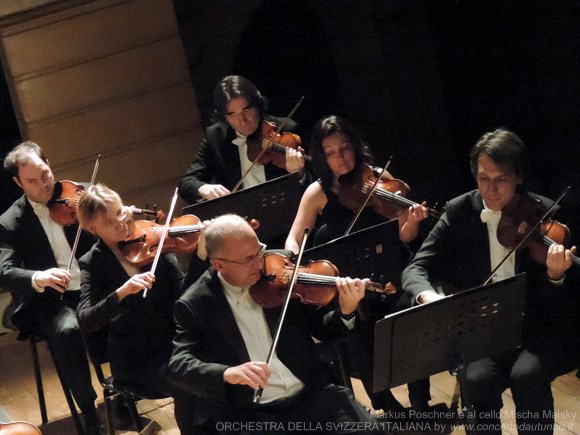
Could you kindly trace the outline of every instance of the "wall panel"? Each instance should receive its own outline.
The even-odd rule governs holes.
[[[44,148],[58,179],[89,180],[96,155],[102,154],[99,179],[118,190],[129,204],[145,197],[150,204],[167,200],[192,159],[203,133],[196,99],[171,0],[65,0],[57,2],[48,1],[35,7],[23,7],[20,13],[11,10],[9,16],[3,16],[0,8],[0,33],[2,61],[23,138],[35,141]]]

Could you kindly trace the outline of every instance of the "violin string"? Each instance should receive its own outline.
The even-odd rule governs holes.
[[[320,275],[300,272],[298,276],[299,282],[303,284],[324,285],[335,285],[335,277],[332,276]],[[379,283],[369,282],[364,282],[365,286],[365,290],[376,292],[384,293],[385,287]]]
[[[384,199],[395,203],[401,206],[409,207],[419,204],[404,197],[391,192],[385,189],[378,187],[376,190],[376,194],[380,199]],[[427,207],[427,209],[432,217],[436,218],[441,216],[441,213],[434,209]],[[364,189],[357,186],[358,190],[365,194],[368,193],[368,189],[372,187],[365,183]]]
[[[544,235],[539,235],[539,237],[534,237],[539,240],[539,242],[548,248],[553,244],[557,242],[548,236]],[[572,255],[572,259],[575,264],[580,265],[580,258],[573,254],[570,255]]]
[[[300,272],[298,276],[298,280],[302,283],[314,284],[325,285],[334,285],[335,281],[334,277],[329,277],[324,275],[320,275]]]
[[[202,226],[198,224],[192,224],[190,225],[184,225],[180,226],[170,227],[169,230],[170,235],[174,236],[179,235],[193,233],[202,231],[201,230]],[[154,230],[157,231],[161,231],[164,229],[156,227]]]

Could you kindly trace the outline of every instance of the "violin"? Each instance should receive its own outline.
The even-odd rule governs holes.
[[[51,219],[60,225],[66,226],[76,224],[78,223],[76,210],[77,208],[78,201],[84,190],[84,186],[69,180],[63,180],[55,183],[55,188],[53,197],[47,204]]]
[[[119,243],[119,246],[124,257],[132,264],[141,268],[154,260],[163,230],[164,226],[153,221],[145,220],[138,220],[130,222],[130,230],[131,234],[126,240]],[[189,214],[172,219],[168,231],[167,237],[162,248],[162,253],[171,252],[175,252],[178,254],[187,254],[195,251],[198,243],[201,231],[205,226],[197,216]],[[249,224],[254,230],[258,229],[260,224],[257,220],[252,219]]]
[[[516,193],[510,202],[502,209],[502,213],[497,230],[497,236],[499,243],[510,250],[517,246],[530,230],[542,217],[545,211],[539,202],[524,194]],[[571,232],[567,226],[553,219],[545,219],[522,244],[521,249],[527,248],[532,258],[541,265],[546,265],[548,249],[554,242],[569,247],[571,240]],[[576,266],[580,266],[580,260],[576,255],[572,255],[573,262]]]
[[[377,186],[367,204],[367,206],[372,207],[376,213],[390,220],[395,219],[411,206],[420,204],[406,198],[407,193],[410,189],[406,183],[401,180],[389,178],[385,174],[379,181]],[[338,195],[339,201],[343,206],[356,212],[364,203],[367,197],[377,180],[377,175],[375,171],[371,166],[365,165],[361,165],[358,170],[353,171],[349,174],[339,177],[339,190]],[[430,216],[437,219],[441,217],[442,213],[432,208],[427,208]]]
[[[336,295],[337,291],[335,277],[339,276],[339,272],[336,266],[327,260],[310,261],[307,265],[298,267],[298,274],[296,283],[293,289],[291,297],[299,298],[302,303],[320,306],[328,305]],[[257,303],[265,308],[272,308],[282,306],[288,295],[288,291],[295,266],[288,257],[279,253],[267,253],[264,257],[264,266],[262,278],[249,289],[250,294]],[[372,282],[365,282],[365,290],[387,294],[394,294],[398,289],[391,283],[384,285]]]
[[[301,145],[301,140],[299,136],[293,133],[286,132],[276,134],[277,127],[275,123],[270,121],[262,121],[261,127],[252,135],[247,139],[247,153],[249,161],[254,161],[259,157],[257,163],[264,165],[271,163],[282,169],[286,169],[286,148],[298,149]],[[303,154],[304,160],[311,161],[311,157]]]
[[[40,429],[36,426],[30,423],[22,421],[13,421],[15,422],[4,423],[0,423],[0,435],[42,435]]]

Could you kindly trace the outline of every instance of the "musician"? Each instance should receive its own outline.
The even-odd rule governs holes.
[[[172,348],[172,341],[175,331],[173,316],[173,304],[181,295],[180,286],[183,279],[183,274],[173,253],[161,254],[155,273],[150,270],[150,265],[141,268],[129,263],[120,250],[119,243],[127,239],[133,225],[131,213],[117,193],[100,183],[86,188],[79,200],[78,215],[81,226],[98,237],[98,241],[80,261],[81,272],[81,298],[77,311],[81,331],[85,334],[90,349],[92,334],[108,327],[108,354],[112,374],[115,378],[128,384],[141,385],[150,390],[174,397],[175,415],[181,434],[193,434],[193,399],[167,380],[167,367]],[[143,293],[147,288],[147,298]]]
[[[501,434],[500,413],[502,406],[501,394],[507,388],[511,389],[517,412],[516,419],[519,434],[551,434],[553,430],[553,401],[550,384],[555,377],[578,367],[580,354],[578,311],[580,307],[580,293],[578,289],[578,269],[570,269],[572,262],[571,251],[556,243],[548,249],[546,264],[537,264],[528,254],[519,251],[508,259],[494,275],[493,280],[497,281],[526,271],[525,310],[522,348],[471,363],[467,366],[467,381],[470,397],[478,414],[480,429],[486,433]],[[526,191],[528,156],[526,147],[516,134],[503,128],[482,135],[470,152],[470,166],[478,188],[448,202],[442,217],[426,239],[413,261],[403,272],[403,288],[417,303],[428,303],[443,297],[433,289],[437,280],[447,281],[462,290],[480,285],[509,251],[498,242],[496,231],[504,208],[520,195],[532,198],[544,207],[550,206],[553,201]]]
[[[315,245],[319,245],[344,235],[354,216],[354,212],[340,204],[338,196],[340,178],[355,175],[358,170],[373,161],[368,148],[363,141],[358,131],[345,119],[339,116],[329,116],[319,120],[313,128],[310,146],[313,167],[320,178],[308,187],[301,200],[297,214],[285,244],[286,249],[297,252],[305,228],[314,228],[318,217],[323,225],[318,231],[315,238]],[[402,406],[389,391],[372,393],[372,374],[374,322],[386,314],[405,307],[404,301],[394,300],[375,301],[379,297],[369,295],[360,307],[364,311],[359,333],[349,346],[354,349],[351,363],[359,368],[362,380],[375,409],[383,409],[394,415],[401,415],[404,410]],[[398,218],[400,239],[404,242],[410,243],[418,234],[420,222],[428,216],[428,212],[424,205],[417,204],[402,212]],[[409,385],[411,404],[417,410],[426,410],[430,399],[428,382],[425,380]],[[361,214],[353,231],[369,227],[386,221],[384,217],[367,208]],[[400,255],[408,262],[409,253],[404,246]],[[391,180],[393,175],[386,173]]]
[[[253,163],[247,158],[248,138],[261,132],[262,121],[271,121],[280,126],[285,119],[275,117],[266,113],[266,101],[254,84],[244,77],[235,75],[225,77],[218,83],[214,91],[215,123],[208,127],[196,157],[181,182],[179,188],[180,194],[185,201],[191,204],[202,198],[211,199],[227,195]],[[286,170],[280,169],[272,163],[266,165],[256,164],[244,179],[241,187],[245,188],[253,186],[289,173],[300,172],[304,175],[304,158],[301,151],[288,147],[286,151]],[[298,133],[299,127],[295,121],[288,119],[284,126],[284,131]]]
[[[316,236],[316,243],[321,244],[343,235],[354,217],[354,212],[340,204],[338,196],[339,188],[339,179],[355,176],[362,167],[370,164],[372,158],[368,149],[357,130],[345,119],[339,116],[329,116],[318,121],[313,128],[310,144],[313,168],[320,178],[307,188],[301,200],[298,211],[285,244],[285,248],[297,253],[304,228],[313,228],[319,216],[324,225]],[[400,239],[407,244],[416,238],[419,230],[419,223],[428,216],[428,210],[422,205],[417,204],[402,212],[398,218],[400,230]],[[375,213],[372,209],[368,208],[363,211],[353,231],[384,222],[385,218]],[[392,175],[387,172],[387,176],[392,179]]]
[[[94,402],[97,396],[92,386],[86,352],[77,321],[75,311],[80,295],[80,270],[75,257],[68,271],[68,264],[72,255],[72,247],[77,231],[77,225],[63,227],[52,219],[47,205],[53,197],[55,190],[55,181],[48,160],[40,146],[27,140],[14,148],[4,159],[4,166],[12,175],[13,180],[25,192],[0,218],[0,286],[11,291],[17,308],[12,318],[14,324],[24,333],[41,332],[48,337],[53,355],[62,372],[63,377],[84,416],[86,431],[90,434],[100,434],[103,429],[96,412]],[[95,240],[83,231],[75,256],[79,257],[87,251]]]
[[[329,431],[329,424],[336,423],[330,432],[337,433],[346,431],[348,423],[359,422],[376,423],[362,406],[356,402],[350,390],[328,383],[328,374],[317,353],[312,337],[331,338],[345,334],[352,326],[352,320],[345,320],[355,309],[364,292],[364,284],[360,279],[336,278],[341,308],[324,316],[325,311],[302,304],[293,298],[287,311],[276,351],[269,366],[266,362],[281,308],[263,309],[252,298],[248,289],[260,279],[264,263],[265,245],[261,244],[251,227],[241,218],[235,215],[224,215],[215,219],[205,230],[205,248],[213,266],[188,289],[175,305],[177,329],[170,365],[171,378],[178,386],[202,399],[197,410],[199,421],[209,415],[214,417],[217,429],[223,432],[245,430],[240,424],[273,422],[279,424],[275,429],[282,432],[296,430],[296,424],[305,424],[315,428],[319,423],[324,431]],[[253,391],[259,387],[264,388],[259,405],[252,405]],[[258,427],[246,427],[249,433],[259,431]]]

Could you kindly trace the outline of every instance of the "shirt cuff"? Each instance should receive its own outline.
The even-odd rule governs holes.
[[[37,276],[40,272],[38,271],[34,273],[31,280],[32,287],[39,293],[43,293],[45,290],[44,288],[37,285],[36,280]]]
[[[552,279],[547,275],[548,280],[551,284],[555,286],[559,286],[563,284],[565,279],[565,275],[561,278],[558,280],[554,280]]]
[[[416,296],[413,302],[413,306],[417,305],[421,305],[421,303],[419,302],[419,298],[425,293],[430,292],[438,293],[431,289],[429,289],[421,292]]]

